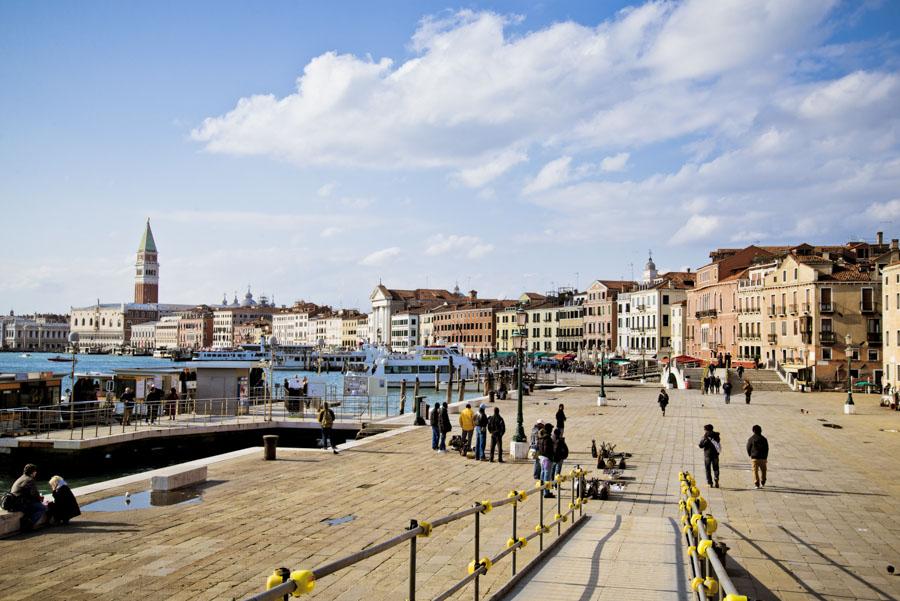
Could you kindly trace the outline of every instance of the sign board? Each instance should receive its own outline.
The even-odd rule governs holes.
[[[197,386],[197,384],[196,380],[188,380],[190,381],[186,381],[186,386],[188,390],[196,390]]]
[[[115,381],[111,379],[105,382],[105,388],[106,392],[115,392]]]
[[[343,392],[344,396],[366,396],[369,391],[368,377],[360,375],[348,374],[343,377]]]
[[[137,399],[141,399],[145,397],[145,380],[138,378],[135,383],[135,396]]]

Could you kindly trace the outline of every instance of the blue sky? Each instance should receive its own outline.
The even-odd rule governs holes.
[[[145,218],[151,218],[160,252],[163,302],[213,302],[249,285],[285,304],[299,298],[366,310],[368,294],[379,279],[393,287],[472,287],[483,296],[515,296],[524,289],[539,291],[640,272],[649,247],[662,269],[703,265],[710,248],[754,243],[841,242],[851,238],[900,237],[900,76],[898,72],[900,3],[712,2],[638,4],[581,2],[447,4],[430,2],[392,2],[388,10],[369,3],[233,2],[0,2],[0,192],[0,311],[60,311],[74,305],[130,299],[134,253]]]

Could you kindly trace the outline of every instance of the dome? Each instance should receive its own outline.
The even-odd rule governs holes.
[[[256,306],[257,302],[253,298],[253,296],[248,286],[248,290],[244,297],[244,299],[240,306],[249,307]]]
[[[645,266],[645,269],[649,271],[651,270],[655,271],[656,270],[656,266],[652,259],[652,254],[648,259],[648,261]]]
[[[236,293],[231,304],[232,307],[236,307],[240,306],[240,304],[237,298]]]

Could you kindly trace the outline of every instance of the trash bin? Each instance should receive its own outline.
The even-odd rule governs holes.
[[[278,440],[278,435],[263,435],[264,451],[264,460],[276,460],[276,452]]]

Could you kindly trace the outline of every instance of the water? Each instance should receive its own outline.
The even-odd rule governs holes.
[[[174,491],[152,491],[148,490],[105,498],[80,507],[83,511],[113,512],[134,510],[160,506],[196,504],[202,502],[202,491],[196,488],[187,488]]]

